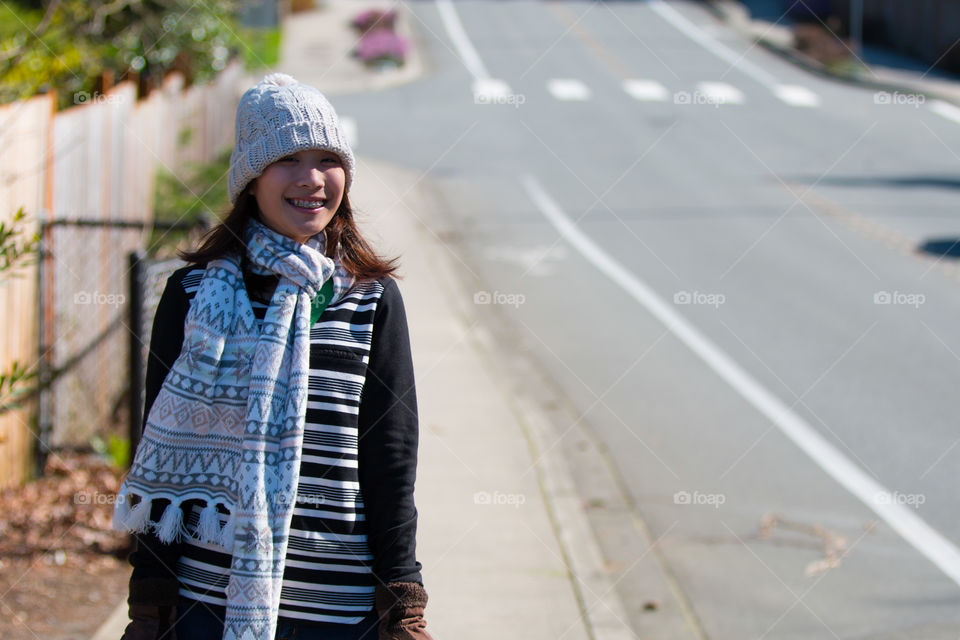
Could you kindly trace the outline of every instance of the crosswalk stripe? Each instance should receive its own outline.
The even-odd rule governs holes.
[[[803,107],[819,107],[821,102],[819,96],[811,90],[805,87],[797,85],[777,85],[774,90],[775,95],[784,102],[792,106]]]
[[[699,92],[705,95],[707,99],[718,104],[743,104],[745,101],[745,96],[740,90],[728,84],[720,82],[701,82],[697,86]]]
[[[653,80],[635,79],[627,79],[622,84],[623,90],[637,100],[642,101],[666,101],[669,97],[669,92],[665,86]]]
[[[574,79],[553,79],[548,82],[548,89],[553,96],[558,100],[571,101],[580,101],[589,100],[592,94],[591,90],[585,84],[578,80]]]
[[[509,85],[502,80],[491,78],[478,78],[472,85],[474,99],[479,101],[488,100],[492,98],[498,98],[510,95],[511,91]]]

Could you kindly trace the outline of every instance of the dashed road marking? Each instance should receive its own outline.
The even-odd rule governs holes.
[[[820,106],[821,102],[819,95],[806,87],[795,85],[779,85],[773,89],[775,94],[780,100],[792,106],[813,108]]]
[[[719,104],[743,104],[745,101],[745,95],[738,89],[726,83],[720,82],[702,82],[697,85],[697,90],[705,96],[710,101]]]
[[[564,101],[583,101],[591,99],[592,93],[588,86],[576,79],[564,78],[566,79],[553,79],[548,82],[548,90],[556,99]]]
[[[668,101],[670,94],[669,90],[665,86],[658,82],[653,80],[637,79],[628,79],[622,82],[622,89],[635,99],[639,101]]]

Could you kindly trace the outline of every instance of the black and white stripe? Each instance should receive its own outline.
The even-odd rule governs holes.
[[[281,619],[357,624],[373,609],[375,579],[370,568],[373,557],[368,544],[364,506],[358,478],[358,414],[372,339],[374,314],[384,286],[377,282],[357,284],[349,294],[327,309],[311,331],[310,376],[299,482],[286,557],[279,615]],[[196,540],[186,539],[177,569],[182,596],[207,603],[215,608],[224,606],[231,556]],[[192,301],[204,271],[197,267],[182,279],[184,289]],[[196,529],[201,505],[195,505],[185,518],[188,531]],[[259,325],[265,315],[266,305],[262,302],[250,302]]]

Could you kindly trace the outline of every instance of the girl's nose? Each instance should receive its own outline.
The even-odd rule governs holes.
[[[323,171],[317,166],[310,166],[300,175],[299,186],[312,186],[317,185],[321,186],[324,184],[325,178]]]

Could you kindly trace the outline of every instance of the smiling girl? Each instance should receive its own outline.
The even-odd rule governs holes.
[[[427,598],[415,552],[417,513],[413,499],[418,437],[417,405],[406,318],[400,293],[394,280],[395,262],[378,257],[359,233],[348,198],[355,172],[354,159],[332,106],[318,90],[275,73],[246,92],[239,103],[229,181],[232,210],[185,259],[191,264],[170,276],[155,316],[147,371],[144,433],[115,508],[115,528],[136,533],[126,640],[240,638],[427,640],[423,613]]]

